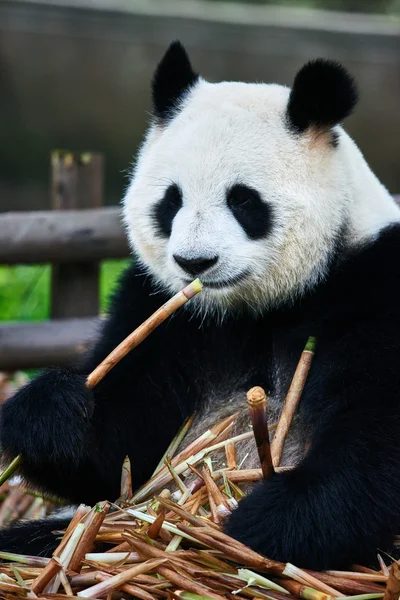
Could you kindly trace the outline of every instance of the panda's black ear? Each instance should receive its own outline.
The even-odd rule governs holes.
[[[298,132],[303,132],[311,126],[331,127],[339,123],[350,114],[357,102],[358,96],[354,80],[341,64],[333,61],[318,59],[305,64],[297,74],[291,91],[287,109],[287,114],[290,125]]]
[[[198,80],[200,76],[193,69],[186,51],[182,44],[177,40],[170,45],[161,61],[157,67],[154,74],[152,84],[152,95],[154,111],[155,115],[162,119],[168,118],[174,110],[183,96]]]

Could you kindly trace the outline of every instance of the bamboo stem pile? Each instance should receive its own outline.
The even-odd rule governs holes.
[[[228,458],[244,438],[229,436],[236,414],[212,428],[175,457],[168,455],[149,483],[132,495],[130,461],[125,460],[122,470],[120,499],[115,504],[104,501],[91,508],[81,505],[64,533],[59,533],[60,543],[51,558],[16,555],[0,551],[0,558],[8,561],[0,565],[0,595],[8,599],[37,598],[136,598],[147,600],[183,598],[189,600],[213,599],[217,600],[258,598],[264,600],[327,600],[351,596],[356,600],[371,600],[375,598],[394,600],[400,596],[399,566],[395,561],[389,571],[381,558],[381,572],[355,565],[352,572],[312,572],[265,558],[222,532],[223,521],[237,505],[243,495],[240,484],[263,477],[263,469],[240,470],[230,467],[215,472],[204,459],[223,448]],[[185,476],[196,475],[187,486]],[[172,489],[165,486],[174,481]]]
[[[307,377],[316,341],[310,338],[300,359],[271,445],[267,420],[268,400],[262,388],[254,388],[248,392],[249,415],[254,429],[232,437],[232,430],[237,414],[232,415],[215,425],[177,454],[194,418],[189,419],[173,441],[148,482],[133,493],[130,461],[127,456],[122,466],[121,493],[117,502],[103,501],[92,508],[80,505],[65,532],[55,532],[59,543],[51,558],[17,555],[0,550],[0,596],[10,600],[84,598],[115,600],[123,598],[138,598],[142,600],[249,600],[327,600],[351,597],[355,600],[397,600],[400,595],[400,565],[394,561],[389,568],[380,556],[380,572],[355,564],[351,571],[312,572],[262,556],[224,533],[223,524],[245,494],[241,488],[243,484],[267,478],[285,468],[279,466],[286,437]],[[31,511],[30,518],[39,518],[54,499],[44,500],[30,494],[20,495],[12,487],[0,511],[1,526]],[[87,384],[92,387],[134,346],[150,331],[145,327],[133,333],[89,378]],[[254,436],[259,454],[261,469],[239,469],[236,462],[236,450],[242,442]],[[225,451],[226,467],[213,470],[213,455]],[[150,318],[151,327],[161,322]],[[188,299],[180,297],[181,304]],[[10,466],[7,475],[14,471]]]

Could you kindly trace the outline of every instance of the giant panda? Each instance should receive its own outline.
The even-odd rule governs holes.
[[[89,504],[119,496],[120,469],[125,455],[131,456],[135,488],[146,481],[184,420],[196,410],[198,415],[194,435],[228,414],[242,410],[236,427],[249,428],[244,396],[251,386],[263,386],[270,398],[272,419],[276,419],[307,338],[317,337],[316,354],[303,394],[283,463],[293,467],[256,484],[225,524],[226,532],[267,557],[314,569],[343,568],[355,563],[370,564],[379,548],[389,548],[399,522],[400,352],[400,210],[370,169],[359,150],[340,125],[356,104],[357,94],[353,79],[339,63],[319,59],[305,64],[295,76],[292,88],[271,84],[232,82],[210,83],[196,73],[183,46],[177,41],[170,46],[156,69],[152,83],[153,117],[124,198],[124,221],[135,259],[121,279],[99,340],[81,363],[70,369],[53,368],[42,373],[5,403],[1,412],[1,442],[5,458],[23,454],[23,476],[35,485],[72,502]],[[85,387],[85,376],[124,338],[167,299],[198,275],[205,289],[114,368],[92,392]],[[53,520],[26,524],[1,531],[0,548],[31,554],[49,554],[56,545]],[[244,450],[245,466],[257,465],[255,446],[251,441]]]

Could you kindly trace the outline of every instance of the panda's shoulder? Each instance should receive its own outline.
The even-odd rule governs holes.
[[[332,272],[328,280],[326,291],[331,305],[352,307],[352,305],[362,311],[375,310],[389,308],[400,312],[400,304],[398,300],[400,293],[400,223],[395,223],[380,231],[374,239],[366,241],[348,255]]]

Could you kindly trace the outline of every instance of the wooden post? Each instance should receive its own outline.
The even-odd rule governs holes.
[[[101,154],[64,152],[54,151],[51,156],[51,182],[52,208],[56,210],[65,210],[102,207],[103,201],[103,158]],[[83,257],[79,262],[63,263],[53,263],[52,268],[51,295],[51,318],[62,318],[96,316],[99,311],[99,274],[100,266],[98,262],[85,262]]]

